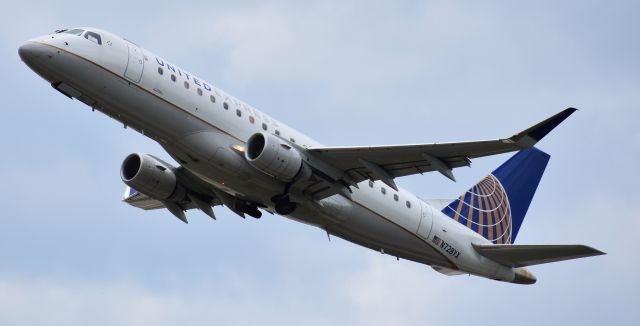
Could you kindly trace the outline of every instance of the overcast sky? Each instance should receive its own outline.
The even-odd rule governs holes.
[[[539,324],[636,325],[638,320],[640,214],[633,204],[640,195],[637,172],[640,159],[640,46],[638,40],[640,5],[637,1],[403,1],[350,1],[292,2],[258,1],[179,2],[139,1],[15,1],[6,5],[0,28],[2,111],[0,181],[0,318],[1,325],[208,325],[341,324],[366,325],[415,324],[463,325],[507,323]],[[482,139],[508,136],[571,105],[581,109],[538,145],[552,157],[517,240],[519,244],[583,243],[607,252],[606,256],[531,267],[539,283],[526,287],[467,276],[444,276],[423,265],[380,254],[336,238],[328,242],[324,231],[276,216],[244,220],[217,206],[217,222],[194,210],[187,226],[165,211],[145,212],[121,203],[120,163],[128,153],[140,151],[167,158],[160,146],[111,119],[57,93],[20,61],[16,49],[27,39],[62,28],[88,25],[106,29],[136,42],[327,145],[369,145]],[[510,156],[503,155],[475,160],[471,168],[457,169],[457,184],[437,174],[397,179],[398,184],[424,197],[455,198]]]

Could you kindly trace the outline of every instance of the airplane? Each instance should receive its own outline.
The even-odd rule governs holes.
[[[467,274],[517,284],[534,284],[537,279],[526,266],[605,254],[585,245],[523,245],[514,243],[550,156],[534,146],[577,109],[568,108],[510,137],[490,140],[406,145],[327,147],[216,87],[211,83],[127,39],[91,26],[59,30],[30,40],[19,47],[19,56],[26,65],[66,97],[80,101],[159,143],[179,165],[175,166],[149,154],[134,152],[125,158],[120,169],[121,179],[126,185],[123,202],[145,210],[165,209],[187,224],[186,210],[198,209],[216,220],[212,207],[223,205],[239,216],[260,218],[263,212],[280,215],[323,229],[326,233],[385,254],[424,264],[445,275]],[[424,200],[396,185],[395,178],[435,171],[454,181],[453,169],[470,165],[471,159],[509,152],[517,153],[455,200]]]

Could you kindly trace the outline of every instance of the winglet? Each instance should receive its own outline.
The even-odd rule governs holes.
[[[531,147],[539,141],[544,137],[578,109],[572,108],[568,108],[551,117],[527,129],[516,134],[509,139],[525,147]]]

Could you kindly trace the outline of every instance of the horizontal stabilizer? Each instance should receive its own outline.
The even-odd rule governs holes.
[[[606,253],[584,245],[479,245],[473,244],[475,250],[483,256],[501,264],[514,267],[521,267],[586,257],[601,255]]]

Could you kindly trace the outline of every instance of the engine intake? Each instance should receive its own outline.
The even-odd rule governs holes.
[[[273,135],[265,133],[256,133],[250,137],[247,143],[247,148],[245,153],[245,157],[250,164],[257,169],[278,179],[287,182],[292,181],[298,174],[302,168],[302,158],[299,152],[281,139]]]
[[[163,161],[147,154],[133,153],[126,157],[121,166],[121,178],[123,182],[129,186],[150,197],[159,200],[165,200],[175,198],[180,193],[182,189],[178,184],[176,180],[176,176],[173,171],[174,167]]]

